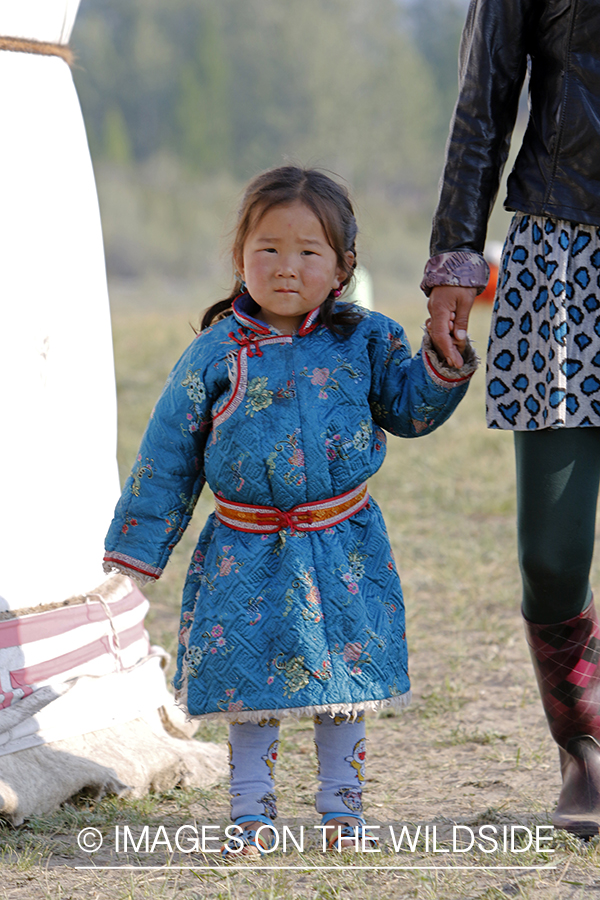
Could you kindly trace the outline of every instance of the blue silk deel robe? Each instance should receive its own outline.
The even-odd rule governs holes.
[[[158,578],[189,521],[205,479],[215,495],[236,502],[288,510],[300,504],[332,498],[356,488],[380,468],[386,452],[386,432],[409,438],[430,433],[449,417],[465,393],[475,362],[447,372],[432,349],[421,348],[413,358],[402,327],[379,313],[366,313],[352,334],[340,339],[320,322],[317,309],[308,315],[296,335],[283,335],[252,317],[253,301],[245,294],[234,302],[234,313],[200,333],[176,364],[155,407],[106,540],[105,569],[115,568],[144,580]],[[228,527],[211,514],[201,534],[189,568],[183,596],[176,688],[190,716],[220,714],[230,721],[259,721],[270,714],[328,712],[332,714],[406,703],[409,695],[403,597],[383,518],[372,497],[367,506],[347,519],[324,530],[303,532],[287,528],[272,534],[247,533]]]

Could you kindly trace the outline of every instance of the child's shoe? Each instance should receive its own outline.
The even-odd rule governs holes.
[[[261,856],[268,852],[273,842],[272,827],[262,828],[263,825],[272,826],[271,821],[265,816],[241,816],[234,820],[234,825],[240,826],[241,832],[232,837],[224,843],[221,849],[221,855],[227,862],[234,863],[239,860],[248,861]]]
[[[341,813],[324,814],[321,820],[321,825],[329,825],[325,833],[327,839],[326,850],[342,852],[348,850],[356,852],[362,851],[363,845],[370,844],[371,852],[378,847],[378,838],[367,829],[363,816],[345,815]]]

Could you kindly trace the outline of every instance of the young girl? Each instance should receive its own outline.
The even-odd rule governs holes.
[[[356,222],[346,190],[319,171],[287,166],[261,174],[248,187],[241,206],[233,248],[236,284],[230,296],[205,312],[201,331],[173,370],[153,412],[132,473],[125,487],[106,541],[105,569],[117,569],[144,582],[158,578],[188,523],[205,479],[215,494],[215,508],[199,538],[184,587],[176,689],[190,716],[218,717],[230,723],[231,805],[244,853],[263,852],[276,811],[274,781],[280,718],[289,714],[314,716],[320,783],[315,806],[332,833],[331,846],[352,841],[362,824],[362,787],[365,780],[365,709],[404,706],[409,700],[403,597],[383,519],[365,483],[384,461],[387,431],[407,438],[430,433],[450,416],[465,392],[477,361],[470,346],[459,345],[465,361],[461,369],[446,368],[427,337],[413,359],[402,327],[380,314],[360,310],[338,299],[356,267]]]

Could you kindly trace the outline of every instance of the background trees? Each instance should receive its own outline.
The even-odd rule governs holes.
[[[326,167],[347,179],[358,201],[370,264],[413,278],[426,257],[426,238],[443,157],[443,147],[456,91],[457,44],[464,15],[464,0],[182,0],[83,0],[73,42],[81,63],[75,76],[86,120],[99,185],[110,274],[126,277],[152,273],[173,278],[213,277],[219,271],[215,241],[241,184],[261,169],[290,160]]]

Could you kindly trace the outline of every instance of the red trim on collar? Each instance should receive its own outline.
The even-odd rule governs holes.
[[[266,324],[255,319],[240,309],[240,301],[245,297],[249,297],[249,293],[245,292],[237,296],[232,303],[232,309],[235,316],[241,324],[259,334],[270,334],[271,330]]]
[[[259,321],[240,309],[240,302],[243,298],[251,296],[246,292],[237,296],[232,303],[232,310],[237,320],[244,326],[261,335],[272,334],[273,330],[263,322]],[[320,310],[320,305],[307,314],[297,332],[298,336],[303,336],[316,328]]]
[[[301,326],[298,330],[298,335],[302,336],[310,332],[317,326],[317,322],[320,310],[320,305],[307,314]]]

